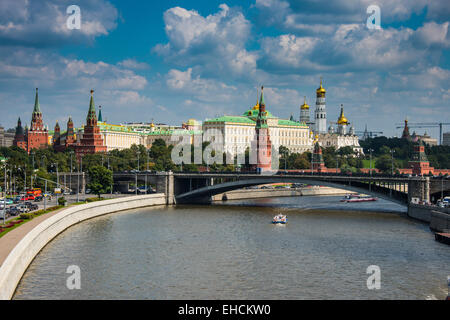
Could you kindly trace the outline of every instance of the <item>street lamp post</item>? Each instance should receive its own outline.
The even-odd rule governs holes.
[[[7,174],[7,166],[6,161],[3,161],[4,165],[4,185],[3,196],[4,200],[3,211],[3,224],[5,224],[6,216],[6,192]]]
[[[370,155],[370,176],[372,179],[372,152],[374,151],[373,149],[369,149]],[[372,185],[372,180],[370,180],[369,185],[369,191],[371,191]]]
[[[389,150],[391,151],[391,174],[393,177],[394,173],[394,156],[395,150],[393,149]]]
[[[70,191],[72,191],[72,175],[73,171],[72,166],[72,159],[73,151],[71,151],[70,154],[70,177],[69,179]]]
[[[56,188],[60,188],[59,185],[59,176],[58,167],[58,163],[52,163],[52,167],[56,167],[56,168],[57,179]],[[58,205],[58,194],[59,193],[55,192],[56,196],[56,202]]]
[[[77,169],[78,169],[77,172],[78,170],[77,175],[77,204],[79,201],[79,195],[80,179],[80,167],[78,164]]]

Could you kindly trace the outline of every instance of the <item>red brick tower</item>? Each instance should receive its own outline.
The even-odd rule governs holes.
[[[313,171],[316,172],[320,173],[323,172],[327,172],[327,168],[325,166],[323,158],[322,149],[319,144],[320,143],[316,142],[314,148],[312,159],[312,163]]]
[[[38,95],[38,88],[36,88],[35,103],[33,112],[32,117],[31,126],[26,134],[27,150],[28,153],[33,149],[45,148],[48,144],[48,130],[44,126],[41,112],[40,107]]]
[[[76,146],[76,151],[77,159],[80,159],[83,155],[87,154],[91,154],[99,152],[106,152],[106,146],[104,146],[102,137],[100,133],[100,129],[97,124],[97,118],[93,96],[93,89],[91,91],[90,105],[86,121],[86,124],[84,128],[84,132],[80,141],[80,144]]]
[[[263,88],[262,86],[259,107],[259,111],[258,116],[256,120],[256,142],[257,158],[256,171],[259,172],[268,171],[272,170],[272,164],[271,160],[272,154],[272,146],[270,138],[269,129],[267,122],[267,115],[266,108],[264,100],[263,92]]]
[[[411,137],[409,132],[408,121],[409,120],[405,119],[405,123],[402,135],[402,139],[412,140],[411,139]]]
[[[55,150],[59,151],[63,151],[61,150],[60,150],[61,140],[60,127],[58,122],[57,121],[54,129],[53,140],[53,146]]]
[[[425,152],[425,146],[423,142],[421,141],[420,140],[418,144],[414,146],[414,152],[412,158],[409,162],[409,167],[412,168],[412,173],[418,175],[426,175],[431,173],[432,174],[434,173],[434,169],[435,168],[431,167]]]
[[[75,142],[74,125],[71,117],[69,117],[69,119],[67,123],[67,133],[65,142],[66,148],[71,146],[75,144]]]

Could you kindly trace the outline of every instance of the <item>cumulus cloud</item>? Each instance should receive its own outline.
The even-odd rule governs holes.
[[[193,76],[193,72],[192,68],[189,68],[185,71],[174,69],[169,71],[166,77],[166,85],[172,90],[182,92],[192,99],[193,98],[200,101],[207,102],[215,102],[219,101],[224,102],[231,101],[233,95],[237,93],[238,89],[234,86],[231,86],[219,81],[211,79],[204,79],[200,77],[200,75]]]
[[[16,105],[15,112],[6,112],[3,117],[10,123],[16,122],[17,112],[26,120],[31,113],[33,91],[35,87],[39,87],[41,94],[41,103],[47,121],[66,115],[72,115],[75,120],[83,121],[88,103],[90,89],[95,89],[95,98],[97,103],[109,108],[117,108],[119,116],[123,110],[123,116],[134,109],[152,105],[153,101],[141,92],[147,87],[148,82],[146,78],[125,67],[106,63],[101,61],[95,62],[86,61],[81,59],[69,59],[53,52],[40,49],[9,47],[4,47],[0,54],[0,84],[3,92],[15,92],[0,102],[0,109],[9,111],[11,105]]]
[[[247,51],[245,46],[250,34],[250,23],[239,10],[230,8],[222,3],[218,12],[204,17],[194,10],[189,10],[179,7],[170,8],[164,14],[165,29],[169,42],[165,44],[159,44],[153,48],[153,51],[164,57],[166,61],[179,66],[188,66],[195,65],[204,72],[217,75],[248,75],[254,72],[257,57],[255,53]]]
[[[258,22],[265,25],[274,25],[288,31],[304,33],[332,33],[339,24],[364,24],[369,16],[366,11],[370,5],[377,5],[380,7],[382,20],[388,23],[395,21],[403,21],[411,17],[412,13],[419,14],[424,10],[428,2],[427,0],[400,0],[396,1],[386,0],[338,0],[334,1],[320,0],[306,0],[302,1],[290,0],[256,0],[254,6],[258,11]]]
[[[26,0],[2,0],[0,3],[0,45],[16,45],[36,47],[42,47],[55,46],[67,43],[91,42],[95,37],[102,35],[107,35],[110,31],[116,27],[116,21],[118,16],[117,9],[106,0],[83,0],[76,2],[81,11],[81,29],[69,30],[66,25],[66,21],[69,16],[66,12],[67,7],[74,3],[68,0],[57,1],[53,0],[32,1]]]
[[[431,63],[430,59],[432,50],[445,48],[449,46],[448,22],[441,24],[430,22],[415,30],[408,28],[387,28],[377,31],[368,30],[364,25],[356,24],[341,24],[333,35],[325,37],[303,37],[290,34],[264,38],[261,44],[263,55],[260,63],[272,72],[297,72],[301,71],[308,72],[321,71],[340,72],[357,70],[362,71],[370,70],[385,71],[416,66],[418,64],[426,66]]]

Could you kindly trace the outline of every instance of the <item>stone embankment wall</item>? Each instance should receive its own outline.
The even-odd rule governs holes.
[[[43,247],[64,230],[75,224],[88,219],[107,214],[120,211],[145,207],[166,204],[166,196],[163,194],[150,194],[152,195],[133,196],[95,202],[79,205],[69,207],[43,221],[23,236],[11,251],[3,262],[0,268],[0,299],[11,299],[19,282],[29,265],[37,254],[41,251]],[[20,227],[10,232],[20,232]]]

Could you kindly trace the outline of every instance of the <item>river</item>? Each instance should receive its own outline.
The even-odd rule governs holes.
[[[450,273],[450,247],[435,241],[427,225],[407,218],[404,207],[381,200],[373,203],[339,203],[340,197],[292,197],[233,201],[207,206],[154,207],[117,213],[92,219],[71,227],[48,244],[33,261],[18,286],[14,299],[444,299],[447,293],[447,277]],[[81,289],[69,290],[65,283],[71,274],[65,272],[70,264],[80,267]],[[372,264],[380,268],[380,289],[368,290],[366,269]],[[287,213],[289,223],[284,226],[270,224],[272,217],[279,212]]]

